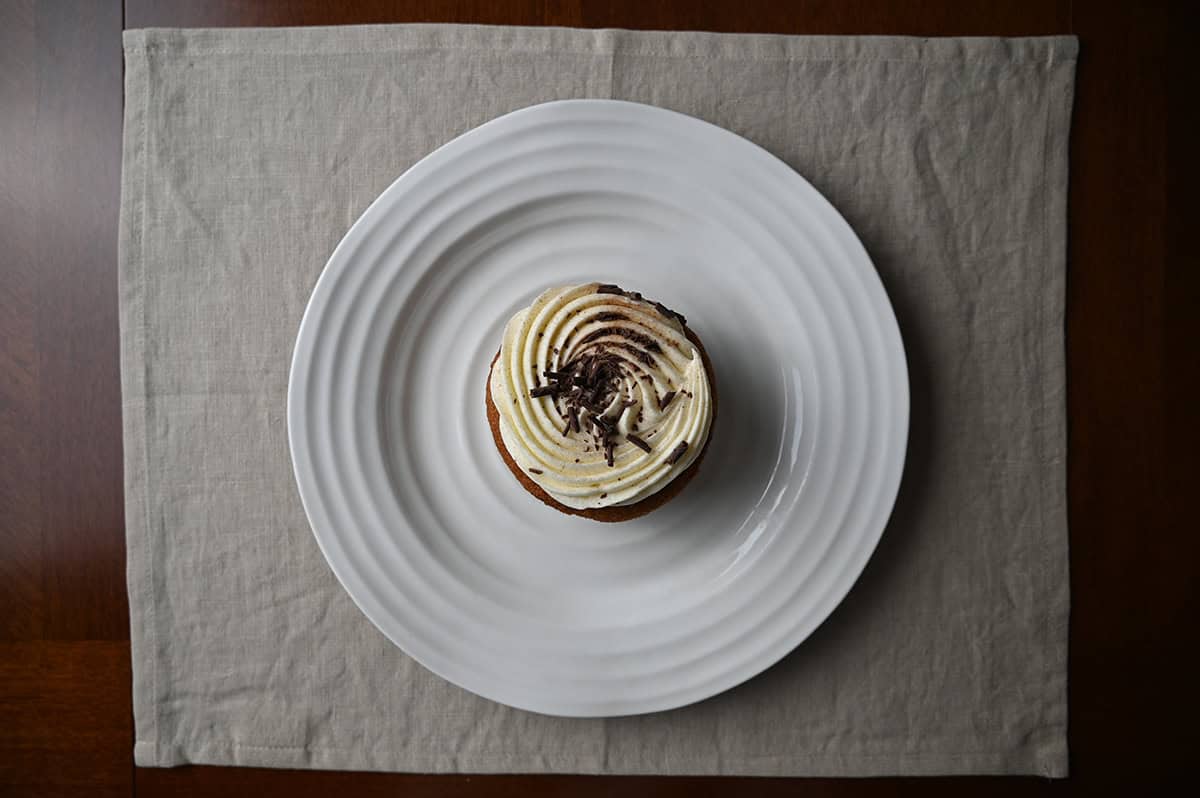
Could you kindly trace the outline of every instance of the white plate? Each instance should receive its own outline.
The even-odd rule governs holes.
[[[906,447],[909,401],[905,360],[895,316],[866,252],[845,221],[812,186],[772,155],[732,133],[675,112],[619,101],[581,100],[541,104],[495,119],[443,146],[407,171],[366,210],[334,252],[314,290],[296,342],[288,394],[288,427],[299,491],[319,545],[348,594],[387,637],[430,670],[479,695],[517,707],[555,715],[608,716],[664,710],[712,696],[766,669],[807,637],[847,593],[875,548],[895,500]],[[519,487],[495,449],[484,413],[485,381],[506,320],[547,286],[591,281],[615,282],[682,311],[712,356],[720,404],[710,450],[696,477],[675,500],[639,520],[613,525],[569,517],[544,506]]]

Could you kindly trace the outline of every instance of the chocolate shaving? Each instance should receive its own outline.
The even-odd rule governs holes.
[[[571,430],[571,421],[568,419],[565,423],[562,432],[562,436],[565,437],[568,435]]]
[[[622,337],[639,345],[648,352],[659,354],[662,350],[658,342],[650,336],[640,332],[620,327],[605,327],[592,331],[578,342],[583,345],[596,341],[603,337],[612,336]]]
[[[543,396],[554,395],[559,392],[559,387],[556,385],[551,384],[551,385],[538,386],[530,389],[530,398],[538,398]]]
[[[582,323],[602,322],[606,322],[624,320],[629,318],[622,313],[614,311],[603,311],[587,319]]]
[[[686,318],[681,314],[667,307],[660,302],[654,302],[653,305],[660,314],[669,319],[673,318],[678,319],[681,324],[686,325]]]
[[[540,475],[544,473],[541,469],[533,468],[529,468],[528,470],[530,473]]]
[[[676,396],[676,391],[672,390],[665,394],[659,401],[659,409],[665,409]]]
[[[611,420],[599,415],[591,415],[591,420],[594,424],[602,429],[606,434],[612,432],[614,428],[614,424]]]
[[[631,346],[630,349],[638,360],[644,365],[648,367],[653,368],[657,365],[655,360],[649,353]],[[641,369],[637,371],[641,373]]]
[[[666,460],[667,464],[674,465],[682,457],[688,448],[688,441],[681,441],[672,451],[668,456]]]
[[[607,465],[611,468],[614,464],[614,442],[608,439],[605,443],[605,456]]]
[[[602,284],[597,287],[596,292],[598,294],[615,294],[620,295],[625,293],[620,287],[614,284]]]
[[[651,452],[651,448],[649,444],[637,435],[631,433],[626,435],[626,438],[633,444],[647,453]]]
[[[653,368],[657,364],[652,356],[647,352],[630,343],[620,342],[608,342],[608,347],[617,348],[631,353],[636,360],[646,366]],[[658,349],[657,344],[654,348]]]

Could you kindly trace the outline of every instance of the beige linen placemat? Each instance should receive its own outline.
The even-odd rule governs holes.
[[[1063,327],[1067,146],[1077,44],[1073,38],[999,39],[824,38],[413,25],[332,29],[132,31],[125,34],[126,93],[120,270],[123,404],[136,759],[140,765],[212,764],[423,771],[811,775],[1066,773],[1066,654],[1068,606]],[[372,627],[338,585],[316,546],[294,487],[285,426],[286,385],[294,337],[313,284],[336,243],[365,207],[406,168],[447,140],[506,111],[569,97],[615,97],[673,108],[731,129],[773,152],[814,183],[851,222],[874,259],[897,311],[909,358],[913,409],[909,459],[896,510],[875,556],[848,599],[812,637],[775,668],[726,694],[678,711],[614,719],[559,719],[513,710],[462,691],[418,667]]]

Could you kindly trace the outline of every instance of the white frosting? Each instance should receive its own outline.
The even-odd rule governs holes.
[[[508,322],[490,380],[490,391],[499,415],[499,428],[504,445],[520,469],[562,505],[578,509],[633,504],[659,491],[692,464],[707,442],[714,410],[708,377],[700,352],[686,336],[683,324],[648,302],[618,294],[597,292],[598,282],[584,285],[550,288]],[[563,399],[552,396],[530,397],[530,390],[548,383],[544,370],[558,371],[575,358],[599,351],[612,355],[620,374],[620,387],[602,414],[615,423],[612,467],[586,419],[580,430],[562,434],[568,417]],[[627,439],[631,432],[652,447],[647,453]],[[688,447],[673,464],[667,461],[683,441]],[[673,390],[676,395],[660,410],[659,401]],[[634,403],[623,409],[622,400]]]

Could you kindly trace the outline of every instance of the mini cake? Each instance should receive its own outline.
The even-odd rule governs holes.
[[[489,375],[486,397],[487,415],[498,450],[515,477],[533,496],[560,511],[601,521],[621,521],[641,516],[673,498],[696,472],[710,436],[716,405],[712,367],[700,342],[680,314],[633,291],[625,291],[615,285],[594,283],[549,289],[509,321]]]

